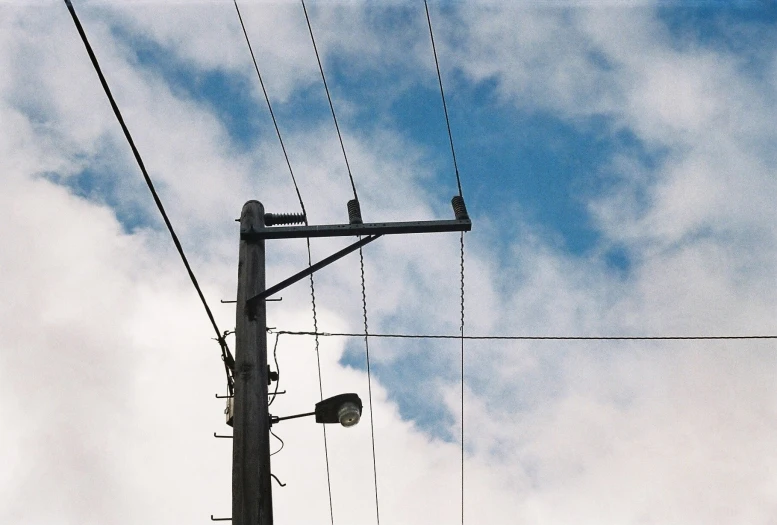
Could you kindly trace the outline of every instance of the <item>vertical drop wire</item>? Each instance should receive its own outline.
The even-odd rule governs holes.
[[[320,400],[323,401],[323,393],[321,367],[320,360],[318,327],[316,309],[315,290],[313,276],[311,273],[310,278],[311,297],[313,316],[313,322],[315,337],[315,348],[317,363],[319,386],[320,396]],[[328,457],[328,447],[326,431],[326,425],[321,425],[323,433],[325,458],[328,490],[330,513],[330,521],[332,525],[334,524],[332,496],[331,488],[330,469]],[[310,244],[310,238],[307,238],[308,261],[309,267],[312,266],[312,262]]]
[[[461,349],[460,353],[461,367],[461,375],[460,379],[461,385],[461,523],[464,524],[464,445],[465,441],[464,426],[464,400],[465,378],[464,372],[465,368],[464,355],[464,322],[465,318],[464,285],[464,232],[460,233],[460,252],[461,256],[460,263],[460,280],[461,318],[461,323],[460,327],[461,337]]]
[[[271,103],[269,96],[264,84],[252,46],[236,0],[233,0],[243,32],[266,103],[286,162],[302,212],[305,226],[309,224],[303,199],[294,174]],[[325,425],[322,425],[324,446],[326,471],[331,523],[334,524],[330,469],[328,457],[328,445]],[[312,309],[314,332],[318,333],[317,315],[313,274],[310,278]],[[320,396],[323,401],[323,392],[319,348],[319,336],[315,335],[315,344]],[[308,267],[312,266],[312,260],[310,239],[307,238]]]
[[[376,457],[375,448],[374,427],[373,408],[371,386],[371,376],[369,346],[369,338],[367,314],[366,291],[365,278],[364,261],[362,249],[359,249],[360,260],[361,282],[364,329],[364,337],[366,353],[366,358],[368,381],[368,400],[370,415],[370,423],[374,481],[376,512],[377,525],[380,523],[377,478]]]
[[[355,200],[358,204],[358,196],[339,125],[321,60],[305,1],[301,0],[303,11],[322,80],[341,149]],[[367,360],[368,383],[370,416],[372,443],[373,465],[375,484],[376,507],[377,519],[379,525],[378,495],[377,490],[377,477],[375,463],[374,429],[373,424],[370,368],[367,329],[366,292],[365,290],[363,256],[360,247],[362,297],[365,331],[365,341]],[[325,444],[325,454],[327,454],[327,475],[329,479],[328,453],[326,451],[326,431],[324,428]],[[333,522],[332,500],[330,484],[330,516]],[[313,263],[310,258],[310,243],[308,238],[309,265]],[[317,359],[319,359],[318,348],[318,335],[316,336]],[[312,275],[311,277],[311,291],[313,295]],[[320,380],[320,363],[319,365],[319,382]],[[318,333],[317,327],[313,332]],[[322,400],[323,394],[321,389]]]
[[[464,442],[465,438],[464,429],[464,390],[465,386],[464,379],[464,317],[465,313],[464,292],[464,232],[461,232],[460,240],[461,260],[461,273],[460,277],[461,295],[461,315],[460,334],[461,340],[460,360],[461,374],[460,378],[461,386],[461,488],[461,523],[464,524],[464,500],[465,496],[464,481]],[[434,37],[431,19],[427,0],[424,0],[425,10],[437,75],[446,124],[459,196],[463,198],[461,182],[455,151],[450,122],[439,63]]]

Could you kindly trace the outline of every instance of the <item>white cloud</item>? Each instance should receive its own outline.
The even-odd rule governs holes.
[[[155,215],[65,11],[3,6],[0,96],[5,133],[0,136],[0,237],[6,241],[0,256],[0,363],[2,433],[0,487],[4,523],[167,522],[229,515],[230,443],[210,437],[222,427],[221,403],[211,396],[224,382],[213,336],[165,233],[143,225],[127,234],[106,205],[75,196],[42,173],[71,177],[97,162],[117,191],[118,206],[137,203]],[[461,20],[440,17],[438,44],[457,55],[461,69],[475,81],[494,76],[504,100],[528,110],[542,108],[572,122],[597,114],[668,154],[653,168],[626,153],[612,161],[620,180],[590,203],[604,237],[602,249],[625,244],[633,263],[626,275],[613,275],[598,254],[577,258],[551,247],[531,225],[517,225],[506,256],[496,257],[497,225],[467,234],[467,333],[607,334],[775,332],[772,150],[773,86],[748,74],[726,50],[674,49],[661,22],[645,9],[611,10],[506,9],[504,5],[461,5]],[[774,342],[631,343],[467,342],[466,460],[467,522],[616,523],[769,523],[775,509],[773,437],[777,420]],[[230,6],[89,8],[84,20],[104,68],[223,330],[231,327],[233,307],[216,303],[235,294],[236,217],[243,200],[259,197],[271,211],[293,211],[298,206],[274,142],[240,154],[213,111],[170,88],[159,72],[139,67],[128,42],[109,31],[113,23],[144,35],[196,70],[225,69],[231,75],[250,76]],[[365,250],[370,326],[382,329],[455,333],[458,328],[458,239],[454,235],[380,240]],[[403,523],[434,523],[458,520],[458,443],[442,441],[402,418],[390,384],[373,383],[381,519]],[[424,151],[386,129],[366,136],[345,126],[345,138],[367,219],[426,219],[449,213],[445,199],[430,191]],[[300,523],[329,519],[320,435],[311,422],[290,420],[275,429],[287,443],[272,469],[289,486],[275,490],[277,520]],[[316,126],[286,137],[311,217],[318,223],[344,221],[349,185],[336,140]],[[367,412],[356,429],[331,428],[329,438],[335,518],[341,524],[374,520],[371,447]],[[295,6],[246,6],[251,28],[263,27],[277,38],[258,39],[279,100],[317,80]],[[320,4],[315,9],[325,52],[350,57],[359,48],[380,59],[429,62],[378,44],[369,9]],[[361,318],[358,260],[353,255],[316,276],[320,329],[359,331]],[[318,399],[317,371],[311,338],[283,336],[279,348],[285,394],[273,407],[279,414],[302,412]],[[441,397],[454,422],[447,434],[459,435],[456,341],[429,358],[441,375],[426,379],[407,369],[407,381]],[[366,398],[365,373],[338,365],[346,343],[323,338],[321,353],[325,396],[352,389]],[[270,325],[310,329],[309,289],[301,282],[270,307]],[[268,280],[285,277],[305,264],[303,244],[281,241],[269,249]],[[374,363],[402,367],[405,347],[375,342]],[[446,26],[469,36],[461,49],[446,39]],[[314,242],[315,259],[327,255],[336,243]],[[354,30],[341,41],[335,28],[350,18]],[[408,34],[401,39],[420,49],[423,42]]]

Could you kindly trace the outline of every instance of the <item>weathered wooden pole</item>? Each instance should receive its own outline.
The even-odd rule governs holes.
[[[265,290],[265,239],[240,241],[237,297],[233,437],[232,502],[232,524],[237,525],[269,525],[273,523],[270,466],[268,395],[268,376],[266,322],[266,306],[264,300],[247,304],[247,300]],[[251,200],[243,206],[240,221],[241,234],[257,231],[264,226],[264,207],[260,202]]]

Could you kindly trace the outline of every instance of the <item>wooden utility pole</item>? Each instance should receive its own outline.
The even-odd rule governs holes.
[[[265,239],[252,239],[240,241],[238,277],[236,326],[236,348],[234,378],[233,457],[232,480],[232,524],[237,525],[273,525],[272,507],[269,436],[267,343],[266,326],[266,307],[264,299],[247,304],[247,300],[265,291]],[[265,228],[264,207],[260,202],[251,200],[243,206],[240,220],[242,240],[248,234]]]
[[[346,427],[356,424],[361,414],[362,404],[356,393],[342,394],[317,403],[315,412],[282,417],[271,417],[268,410],[268,395],[269,373],[267,361],[266,301],[272,295],[384,235],[418,233],[470,231],[471,223],[462,199],[458,196],[452,200],[455,220],[376,223],[363,223],[357,201],[348,202],[349,224],[308,225],[303,214],[266,214],[261,203],[253,200],[246,203],[241,211],[236,327],[236,343],[232,408],[233,442],[232,495],[232,525],[273,525],[271,485],[269,435],[270,423],[314,414],[318,423],[339,423]],[[339,236],[362,236],[359,240],[269,288],[265,281],[265,240],[270,239],[283,239]]]

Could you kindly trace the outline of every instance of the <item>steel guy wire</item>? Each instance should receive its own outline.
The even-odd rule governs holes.
[[[236,0],[233,0],[240,22],[247,45],[249,49],[257,76],[282,150],[300,205],[305,225],[309,225],[304,202],[293,171],[272,106],[269,96],[262,78],[252,46]],[[323,425],[324,448],[331,521],[333,525],[333,509],[330,472],[326,429]],[[314,331],[318,331],[314,281],[312,273],[310,279],[313,323]],[[315,347],[317,362],[320,396],[323,401],[322,379],[319,352],[319,339],[315,337]],[[312,260],[310,239],[306,238],[306,243],[309,267],[312,265]]]
[[[333,119],[349,177],[355,199],[358,201],[358,197],[349,162],[347,156],[338,122],[323,68],[309,17],[304,0],[301,0],[302,5],[306,21],[314,50],[330,108]]]
[[[205,298],[162,203],[157,193],[140,154],[137,148],[99,65],[99,63],[70,0],[64,0],[86,49],[90,59],[121,128],[130,147],[156,205],[160,213],[192,283],[202,303],[208,317],[216,333],[221,350],[227,378],[227,385],[230,396],[233,392],[233,380],[228,363],[233,360],[225,339],[218,327],[214,317]]]

